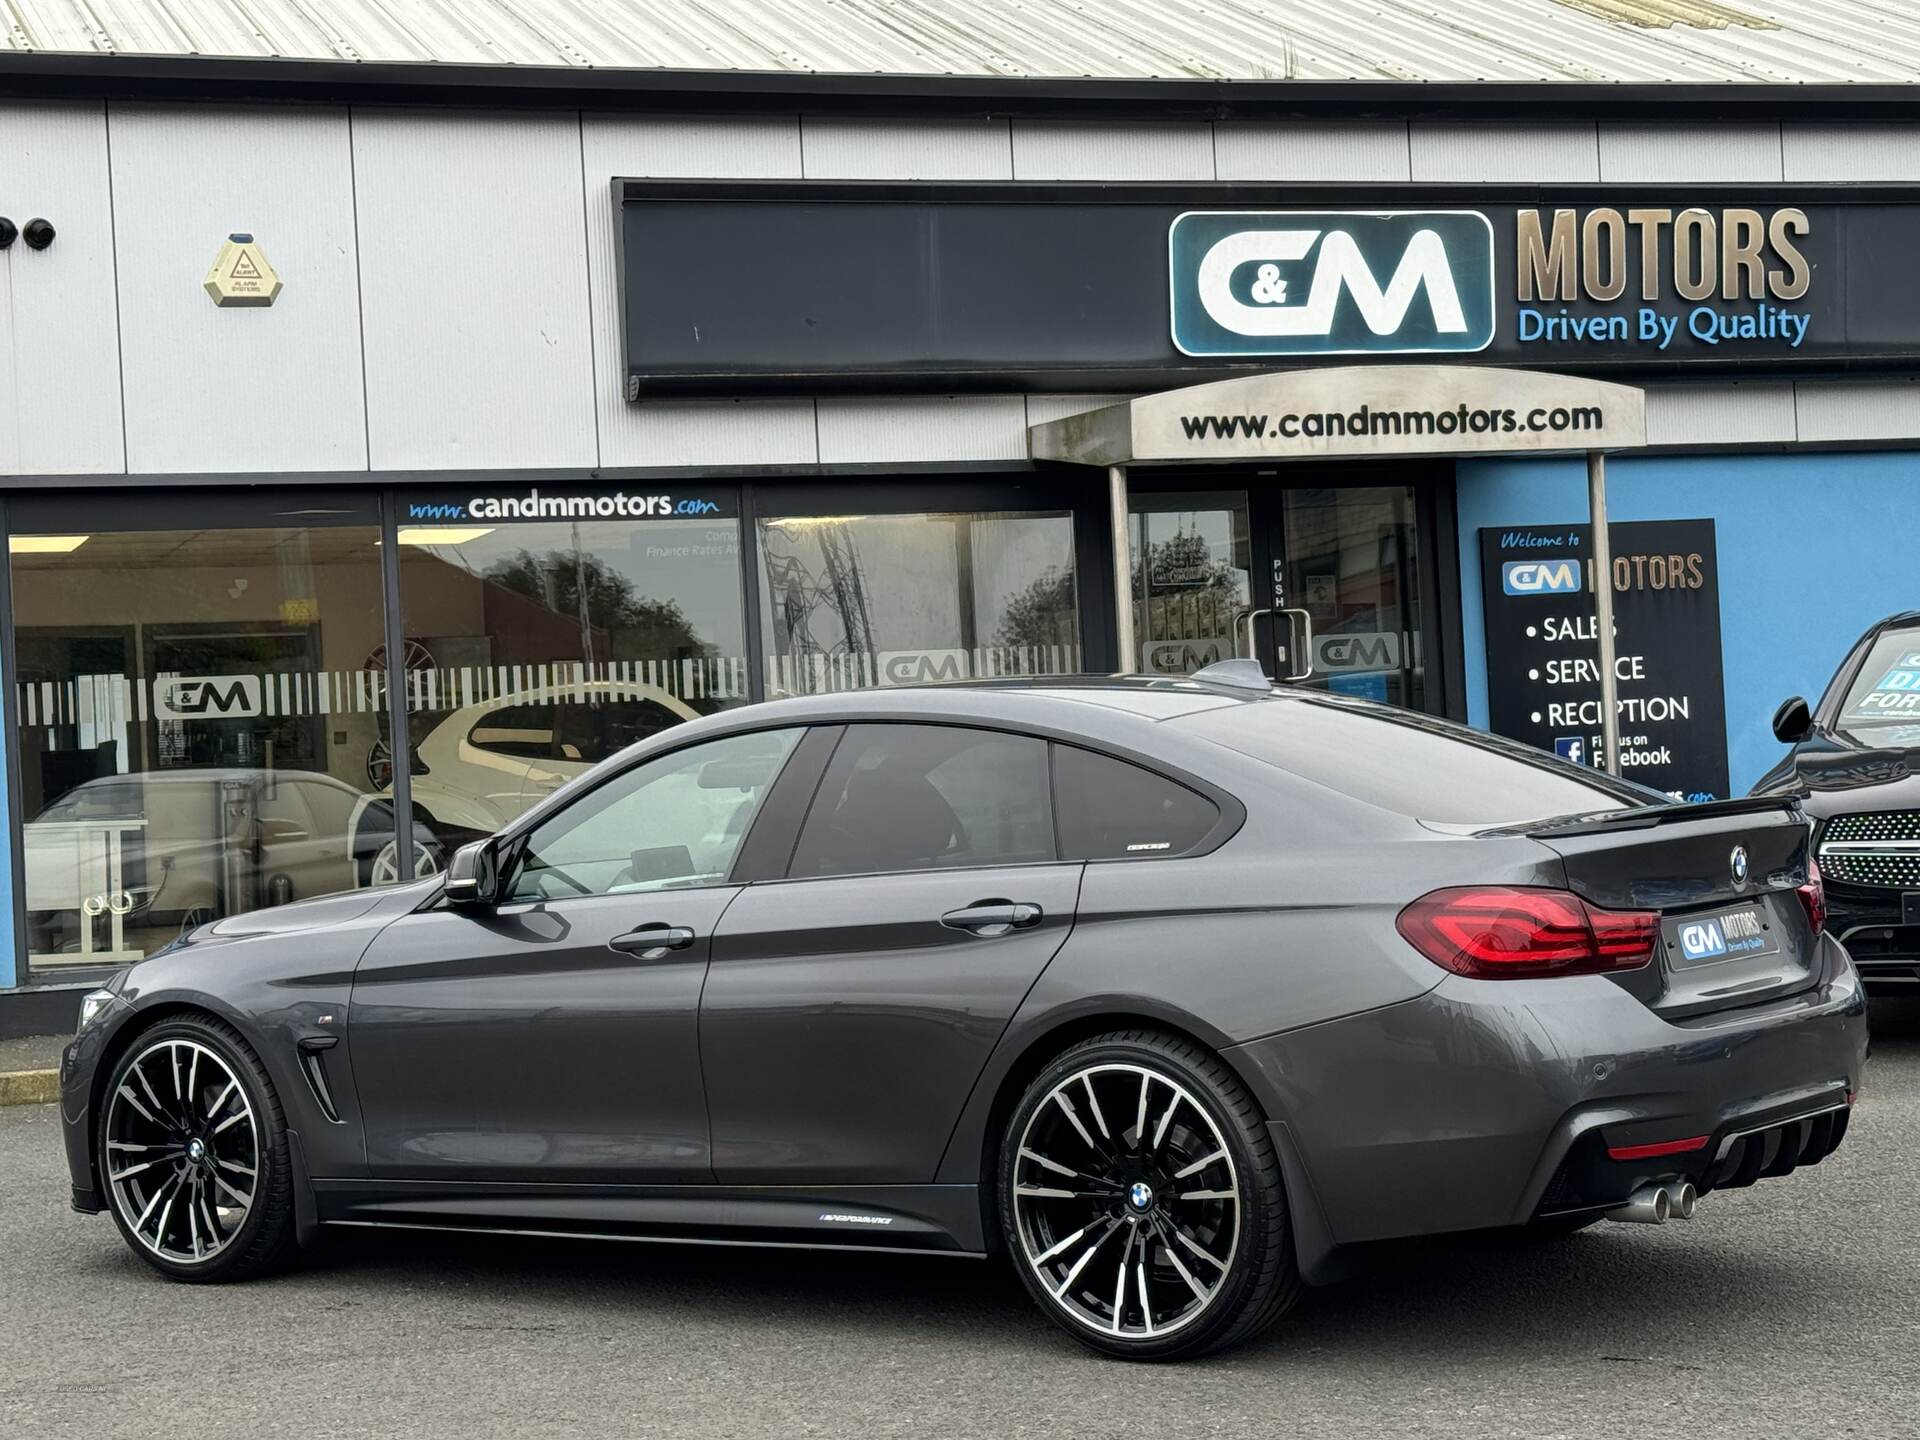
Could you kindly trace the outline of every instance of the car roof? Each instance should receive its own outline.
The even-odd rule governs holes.
[[[1159,723],[1218,708],[1285,698],[1282,691],[1258,691],[1175,678],[1138,676],[1051,675],[894,686],[771,699],[751,709],[763,722],[785,714],[814,723],[834,723],[869,718],[903,718],[938,715],[951,719],[973,718],[1069,727],[1106,718],[1126,729],[1139,722]]]

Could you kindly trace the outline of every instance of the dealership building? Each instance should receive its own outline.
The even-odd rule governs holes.
[[[0,49],[0,508],[8,866],[0,868],[0,1032],[66,1022],[86,982],[207,920],[427,871],[621,745],[692,717],[767,697],[944,679],[1121,669],[1171,675],[1247,653],[1298,684],[1474,723],[1590,763],[1601,749],[1594,585],[1613,582],[1621,769],[1680,796],[1740,794],[1779,756],[1768,716],[1788,694],[1815,695],[1866,624],[1920,603],[1910,538],[1920,523],[1920,13],[1882,0],[1495,0],[1461,8],[1043,0],[745,0],[723,7],[645,1],[23,0]],[[1605,478],[1612,563],[1593,564],[1592,479]]]

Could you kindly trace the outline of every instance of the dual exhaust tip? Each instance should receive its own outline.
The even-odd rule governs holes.
[[[1692,1182],[1679,1181],[1644,1186],[1634,1192],[1625,1204],[1605,1212],[1605,1219],[1621,1223],[1664,1224],[1670,1219],[1687,1220],[1694,1216],[1699,1194]]]

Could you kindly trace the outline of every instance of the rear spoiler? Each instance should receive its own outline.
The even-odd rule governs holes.
[[[1477,833],[1489,835],[1522,835],[1538,837],[1609,833],[1620,830],[1652,828],[1663,824],[1746,815],[1784,813],[1795,819],[1803,819],[1798,795],[1778,794],[1698,802],[1677,802],[1601,812],[1578,813],[1494,828]]]

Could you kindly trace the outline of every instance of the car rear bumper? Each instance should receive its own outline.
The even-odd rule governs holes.
[[[1229,1055],[1294,1137],[1315,1204],[1335,1244],[1524,1223],[1540,1214],[1610,1207],[1648,1180],[1687,1177],[1703,1190],[1745,1183],[1823,1158],[1839,1140],[1867,1055],[1866,1005],[1859,978],[1841,945],[1823,938],[1819,983],[1790,998],[1671,1024],[1605,978],[1486,982],[1453,977],[1418,999],[1235,1047]],[[1683,1140],[1700,1144],[1681,1152],[1617,1160],[1608,1154]]]

